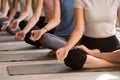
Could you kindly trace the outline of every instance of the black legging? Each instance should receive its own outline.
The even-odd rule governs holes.
[[[92,49],[100,49],[100,51],[105,52],[110,52],[115,50],[120,49],[120,43],[116,36],[114,34],[113,36],[105,38],[92,38],[85,36],[83,36],[80,42],[80,44],[85,45],[87,48]]]
[[[31,34],[31,30],[38,30],[44,27],[47,23],[44,23],[45,19],[45,17],[40,17],[39,21],[38,21],[34,27],[26,34],[25,39],[24,39],[26,43],[33,45],[38,47],[41,46],[40,40],[34,41],[33,42],[30,38],[29,40]],[[22,31],[26,25],[27,25],[28,21],[21,21],[19,25],[21,29]],[[54,33],[54,31],[55,29],[51,30],[50,29],[49,33]]]
[[[86,52],[83,51],[79,49],[73,49],[69,51],[68,55],[64,60],[65,65],[73,69],[79,69],[83,68],[83,66],[87,58],[87,56]]]
[[[107,38],[92,38],[84,36],[82,38],[80,42],[80,44],[84,45],[90,49],[99,49],[103,52],[110,52],[115,50],[120,49],[120,45],[119,41],[116,37],[115,35]],[[67,57],[66,57],[64,61],[67,66],[72,68],[73,69],[81,69],[83,66],[85,62],[87,57],[86,58],[86,53],[84,51],[77,49],[72,49],[74,50],[70,50]]]

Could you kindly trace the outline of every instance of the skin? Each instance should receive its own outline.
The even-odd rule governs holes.
[[[62,61],[67,57],[69,50],[73,48],[75,44],[79,41],[83,34],[84,28],[84,11],[81,9],[75,8],[75,28],[72,33],[70,38],[65,47],[63,47],[57,50],[56,53],[58,62]],[[79,35],[78,36],[78,34],[79,34]]]
[[[120,50],[118,50],[111,52],[100,52],[100,50],[96,49],[91,50],[84,46],[85,45],[80,45],[78,46],[74,47],[77,48],[78,48],[84,51],[90,55],[100,59],[106,60],[114,63],[120,63]]]
[[[118,21],[120,27],[120,9],[118,9]]]
[[[28,23],[25,28],[21,31],[16,33],[15,37],[16,37],[17,40],[24,40],[24,39],[26,35],[33,27],[37,22],[38,21],[41,14],[41,13],[43,6],[43,0],[37,0],[37,2],[33,15],[30,19]]]
[[[1,5],[0,14],[0,18],[7,17],[8,9],[8,7],[7,0],[1,0]]]
[[[19,18],[12,22],[11,26],[11,30],[14,31],[15,31],[20,22],[26,18],[28,16],[31,9],[32,0],[26,0],[25,4],[26,2],[26,5],[25,10],[21,13]]]
[[[1,28],[1,30],[6,30],[7,26],[9,26],[11,22],[17,11],[18,7],[17,5],[18,1],[19,0],[14,0],[13,3],[12,8],[10,8],[10,14],[8,16],[8,20],[4,22]]]
[[[69,50],[73,48],[76,43],[80,40],[83,34],[84,28],[84,13],[83,9],[81,9],[75,8],[75,28],[69,40],[66,45],[66,46],[61,48],[56,51],[57,57],[58,62],[62,61],[67,57]],[[118,13],[119,25],[120,23],[120,9],[118,9]]]
[[[42,35],[46,32],[56,27],[60,22],[60,4],[59,0],[53,0],[53,5],[54,7],[52,19],[48,22],[48,24],[41,29],[39,30],[32,30],[31,33],[30,39],[33,41],[35,41],[41,38]],[[38,21],[42,10],[43,4],[43,0],[36,0],[38,1],[37,4],[35,11],[33,15],[27,25],[24,29],[24,30],[21,31],[16,34],[16,39],[19,40],[24,40],[25,36],[30,30],[37,22]]]
[[[8,16],[8,20],[4,22],[2,28],[0,29],[5,30],[6,30],[7,26],[11,25],[10,26],[10,29],[13,31],[15,31],[19,23],[28,16],[29,12],[31,8],[31,6],[32,0],[26,0],[26,3],[25,10],[21,13],[19,18],[15,20],[11,23],[11,22],[15,15],[18,10],[18,6],[19,0],[14,0],[13,3],[13,5],[10,10],[10,14]]]
[[[103,59],[97,58],[93,56],[89,55],[87,55],[87,59],[84,65],[83,64],[83,68],[111,68],[120,67],[120,63],[111,62]]]
[[[101,52],[99,52],[101,51],[97,49],[91,50],[89,49],[83,45],[79,45],[79,46],[74,47],[82,50],[86,52],[87,53],[88,53],[87,55],[87,59],[84,65],[83,64],[83,68],[109,68],[116,67],[120,67],[120,57],[119,59],[120,55],[120,51],[110,52],[105,52],[107,53]]]

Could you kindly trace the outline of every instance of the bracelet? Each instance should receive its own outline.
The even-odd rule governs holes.
[[[47,31],[49,30],[45,27],[42,28],[45,29]]]

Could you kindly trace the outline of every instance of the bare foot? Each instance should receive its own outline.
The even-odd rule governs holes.
[[[56,56],[56,51],[51,51],[46,55],[50,57]]]
[[[100,50],[98,49],[92,49],[94,50],[90,50],[89,53],[91,54],[100,53]]]

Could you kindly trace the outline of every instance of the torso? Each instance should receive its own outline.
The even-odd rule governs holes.
[[[79,0],[82,1],[83,8],[84,12],[85,20],[85,30],[84,35],[89,36],[87,37],[100,38],[109,37],[113,35],[115,35],[115,27],[117,16],[117,11],[120,5],[119,3],[120,1],[118,0]]]

